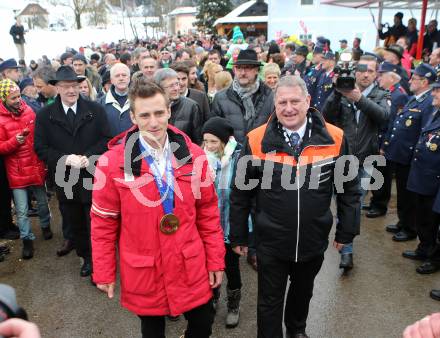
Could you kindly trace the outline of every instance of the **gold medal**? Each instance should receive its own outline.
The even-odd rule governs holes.
[[[178,230],[180,222],[176,215],[175,215],[171,213],[163,216],[160,222],[160,229],[162,233],[169,235],[174,233]]]
[[[411,119],[407,119],[405,123],[406,126],[409,127],[412,125],[412,120]]]
[[[436,151],[438,147],[437,144],[433,143],[432,142],[429,146],[429,149],[432,151]]]

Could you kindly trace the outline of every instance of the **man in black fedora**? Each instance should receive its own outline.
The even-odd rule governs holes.
[[[273,91],[261,81],[258,76],[259,70],[261,64],[258,60],[256,51],[250,49],[240,51],[236,61],[233,63],[234,78],[233,82],[229,88],[216,94],[212,106],[211,115],[226,118],[232,124],[234,131],[234,137],[239,143],[243,143],[248,132],[266,123],[269,117],[274,110],[274,100]],[[253,236],[250,234],[250,242],[247,260],[250,265],[257,270],[256,253],[253,247]]]
[[[231,123],[234,129],[234,136],[237,141],[241,143],[243,142],[247,133],[251,130],[267,122],[268,118],[273,111],[274,107],[272,90],[263,83],[258,77],[259,69],[261,64],[258,60],[256,52],[250,49],[240,51],[236,61],[233,63],[234,79],[232,84],[227,90],[217,93],[212,104],[212,115],[222,117],[228,119]]]
[[[79,274],[84,277],[90,275],[92,271],[90,241],[90,216],[93,170],[97,155],[101,154],[107,150],[107,143],[110,139],[111,135],[105,111],[102,106],[97,103],[82,99],[79,93],[79,79],[72,68],[68,66],[61,66],[56,73],[55,79],[49,81],[50,84],[56,86],[58,93],[54,103],[43,108],[37,116],[35,131],[35,150],[39,157],[45,162],[55,178],[55,190],[60,204],[63,220],[71,230],[77,254],[85,260]]]

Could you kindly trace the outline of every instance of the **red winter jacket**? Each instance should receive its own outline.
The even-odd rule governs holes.
[[[30,107],[22,100],[20,110],[22,111],[20,115],[13,115],[0,100],[0,155],[3,156],[10,188],[23,188],[31,186],[42,186],[45,182],[46,172],[44,163],[39,159],[33,149],[34,143],[34,131],[36,115]],[[16,140],[16,135],[22,132],[25,128],[29,129],[29,134],[22,145]]]
[[[136,126],[112,140],[109,145],[110,150],[100,157],[96,170],[91,215],[91,232],[93,267],[93,279],[95,283],[106,284],[116,281],[116,262],[119,261],[121,285],[121,304],[135,314],[152,316],[167,315],[178,315],[208,302],[213,295],[209,284],[208,271],[220,271],[224,269],[224,257],[225,251],[216,195],[214,187],[207,173],[207,160],[201,148],[192,143],[188,137],[176,128],[169,126],[168,135],[170,143],[176,143],[180,146],[173,153],[173,163],[175,182],[175,203],[174,214],[180,219],[180,226],[174,234],[163,234],[158,227],[163,214],[162,205],[148,206],[141,200],[160,201],[160,196],[157,187],[146,160],[134,161],[140,153]],[[129,138],[132,134],[136,141],[130,158],[124,163],[124,149]],[[133,176],[128,168],[124,173],[124,164],[130,164]]]

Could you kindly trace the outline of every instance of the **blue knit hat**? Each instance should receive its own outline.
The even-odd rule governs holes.
[[[237,40],[240,39],[244,40],[244,36],[239,26],[235,26],[233,29],[233,34],[232,39],[234,43],[237,43]]]

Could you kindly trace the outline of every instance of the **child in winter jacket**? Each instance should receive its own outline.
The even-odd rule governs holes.
[[[225,261],[227,281],[227,303],[228,311],[226,319],[226,326],[232,328],[237,326],[239,322],[239,306],[241,295],[241,279],[239,265],[239,255],[232,251],[228,237],[229,235],[229,198],[231,190],[232,180],[236,168],[241,146],[233,137],[233,128],[229,121],[220,117],[215,117],[208,120],[203,127],[203,146],[209,162],[212,172],[218,197],[218,203],[226,250]],[[214,303],[217,304],[220,294],[220,288],[214,291]]]

